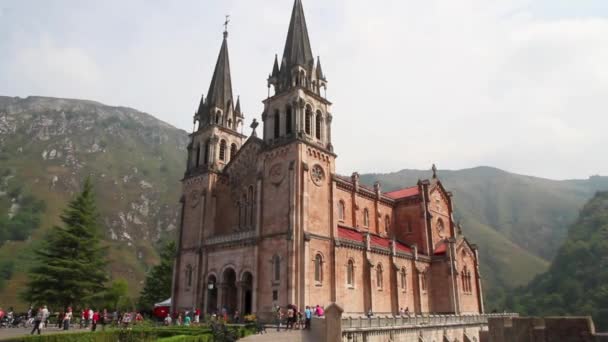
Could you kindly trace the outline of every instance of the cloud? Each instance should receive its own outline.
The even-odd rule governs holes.
[[[443,169],[490,165],[521,173],[556,178],[584,177],[597,173],[608,174],[608,160],[589,157],[608,144],[603,128],[608,122],[604,109],[608,107],[608,14],[599,10],[602,0],[581,2],[514,0],[508,1],[464,0],[413,1],[305,0],[304,4],[314,53],[320,55],[329,81],[328,98],[334,103],[333,140],[339,157],[337,166],[340,173],[395,170],[405,168],[428,168],[433,162]],[[207,90],[219,48],[224,14],[231,14],[229,45],[235,93],[240,94],[247,120],[259,119],[266,94],[266,81],[275,53],[282,53],[292,2],[280,0],[231,0],[227,1],[135,2],[117,12],[120,1],[69,6],[69,1],[39,4],[15,2],[4,6],[10,9],[5,33],[0,29],[0,50],[6,46],[11,58],[0,56],[0,93],[24,96],[34,93],[68,97],[84,97],[109,103],[134,107],[151,113],[182,128],[190,128],[192,116],[201,94]],[[19,16],[28,15],[28,25],[20,25]]]

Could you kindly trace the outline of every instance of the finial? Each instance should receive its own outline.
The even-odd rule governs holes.
[[[435,179],[437,178],[437,169],[435,164],[432,165],[432,170],[433,174],[432,178]]]
[[[259,125],[259,122],[258,124],[257,119],[254,119],[250,126],[251,129],[252,127],[252,135],[253,137],[257,137],[256,129]]]
[[[223,33],[224,34],[224,38],[227,38],[228,34],[228,30],[227,30],[229,22],[230,22],[230,15],[225,15],[225,21],[223,25],[224,25],[225,29]]]

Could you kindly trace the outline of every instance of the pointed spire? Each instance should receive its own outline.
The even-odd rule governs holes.
[[[324,80],[325,78],[325,77],[322,70],[320,59],[320,57],[317,57],[316,77],[319,80]]]
[[[224,31],[224,37],[209,89],[207,93],[206,103],[207,107],[218,107],[227,110],[226,106],[233,101],[230,67],[227,43],[227,31]]]
[[[238,95],[236,104],[235,108],[235,112],[240,114],[241,113],[240,96],[239,97]]]
[[[271,76],[272,77],[278,77],[280,71],[278,63],[278,56],[279,55],[275,54],[275,58],[274,62],[273,69]]]
[[[301,0],[295,0],[294,4],[284,51],[283,55],[283,59],[286,60],[287,66],[290,67],[295,65],[310,66],[315,63],[311,48],[302,4]]]

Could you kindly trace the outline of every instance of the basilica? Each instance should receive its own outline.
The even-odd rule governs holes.
[[[269,96],[263,100],[262,127],[253,119],[251,136],[242,135],[245,118],[238,98],[233,95],[228,48],[228,32],[224,33],[218,58],[208,91],[202,99],[194,117],[195,125],[188,148],[187,168],[182,182],[181,217],[172,291],[172,310],[200,308],[202,312],[211,313],[225,309],[229,312],[253,313],[266,318],[276,305],[327,305],[335,301],[346,313],[359,314],[367,312],[395,314],[405,307],[412,313],[483,313],[478,249],[463,236],[461,228],[453,219],[452,193],[445,189],[433,168],[432,177],[395,191],[384,192],[379,183],[369,186],[361,183],[357,172],[347,177],[335,173],[337,154],[332,143],[332,117],[331,103],[324,95],[328,82],[319,58],[313,55],[301,0],[295,0],[282,57],[276,56],[268,78]]]

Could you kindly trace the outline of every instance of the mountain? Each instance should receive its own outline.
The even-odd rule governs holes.
[[[90,175],[94,183],[106,242],[109,247],[110,269],[113,278],[124,278],[131,284],[130,295],[137,295],[148,266],[158,261],[156,246],[160,239],[174,236],[178,225],[180,187],[179,180],[184,172],[187,140],[187,133],[158,120],[149,115],[129,108],[108,106],[91,101],[38,97],[18,98],[0,97],[0,219],[0,288],[0,302],[4,306],[19,304],[17,294],[26,278],[24,271],[31,264],[31,252],[52,225],[59,223],[59,215],[68,201],[79,189],[85,176]]]
[[[188,133],[131,108],[108,106],[92,101],[39,97],[17,98],[0,96],[0,306],[18,305],[17,294],[26,279],[25,271],[31,263],[31,253],[43,238],[49,227],[59,223],[59,214],[88,174],[93,178],[106,243],[109,247],[110,269],[113,278],[124,278],[129,282],[131,295],[136,296],[142,284],[146,270],[158,261],[157,247],[160,240],[175,238],[179,212],[180,180],[184,173]],[[579,211],[597,190],[608,189],[608,178],[596,176],[585,180],[556,181],[514,174],[488,167],[480,167],[457,171],[439,171],[439,176],[448,189],[454,193],[456,219],[462,222],[464,233],[480,247],[480,258],[487,309],[504,302],[506,290],[526,284],[536,275],[545,271],[566,237],[567,227],[575,221]],[[415,184],[418,180],[430,177],[430,171],[404,170],[394,173],[361,175],[361,180],[369,185],[380,180],[385,191]]]
[[[585,180],[571,180],[557,181],[515,174],[488,167],[475,168],[455,171],[439,171],[438,176],[447,188],[454,193],[455,219],[462,223],[465,235],[480,247],[480,260],[487,308],[492,309],[505,298],[505,290],[526,284],[538,274],[546,270],[560,245],[565,241],[568,226],[575,221],[579,211],[588,199],[592,197],[595,191],[608,189],[608,177],[595,176]],[[369,185],[379,181],[385,191],[391,190],[408,185],[416,184],[417,180],[431,177],[431,171],[403,170],[395,173],[362,175],[361,180]]]
[[[527,286],[516,291],[514,296],[507,301],[507,306],[520,312],[531,315],[592,315],[599,331],[608,331],[608,192],[598,192],[582,209],[577,220],[570,228],[565,241],[558,251],[548,271],[538,276]]]

